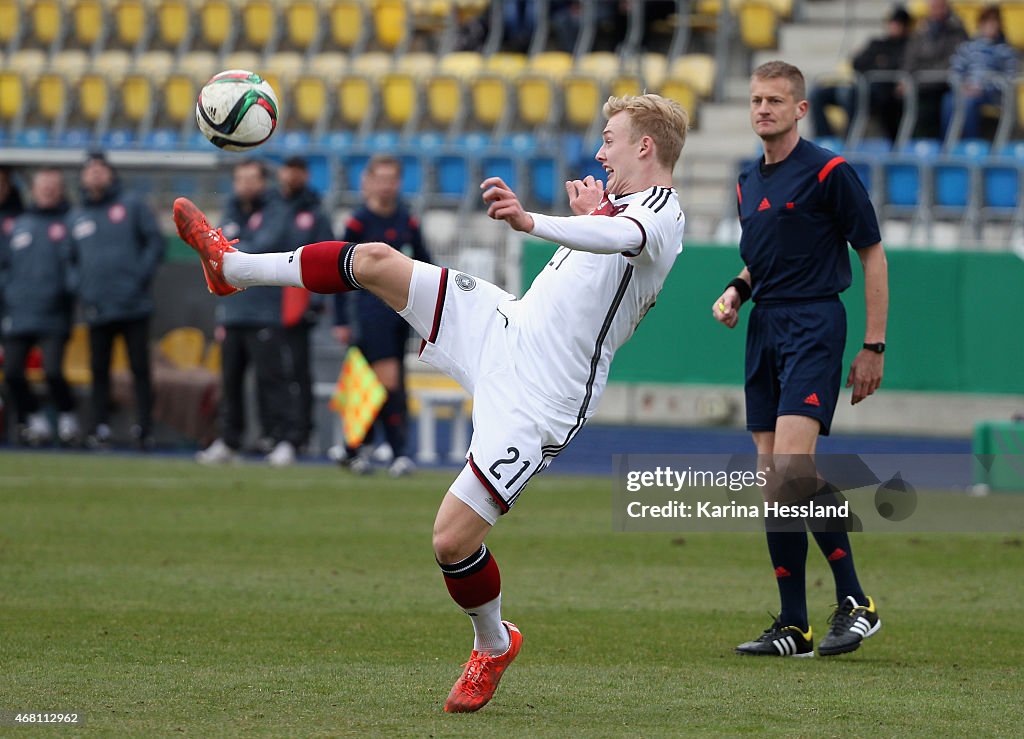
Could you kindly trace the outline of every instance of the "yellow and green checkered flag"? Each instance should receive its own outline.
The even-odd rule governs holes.
[[[387,392],[360,350],[355,347],[349,347],[343,362],[335,390],[329,402],[329,408],[339,414],[342,419],[346,445],[350,448],[359,446],[369,431],[380,409],[386,400]]]

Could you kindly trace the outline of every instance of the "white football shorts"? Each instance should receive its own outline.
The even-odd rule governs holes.
[[[416,261],[414,265],[408,305],[400,314],[424,339],[419,358],[458,381],[473,397],[473,433],[465,466],[450,490],[492,526],[516,501],[530,478],[548,466],[580,429],[585,421],[572,413],[552,405],[523,385],[515,371],[515,363],[544,360],[522,356],[516,352],[516,326],[510,325],[511,305],[517,298],[492,284],[467,274]]]

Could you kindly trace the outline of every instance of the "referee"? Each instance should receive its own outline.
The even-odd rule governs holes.
[[[840,391],[846,335],[846,313],[838,295],[850,286],[852,274],[847,244],[854,248],[863,266],[865,279],[866,327],[863,347],[854,359],[846,379],[855,405],[876,391],[882,381],[888,301],[887,264],[876,217],[867,193],[846,160],[800,137],[796,123],[808,113],[804,77],[797,67],[775,60],[756,68],[751,79],[750,115],[753,129],[763,142],[764,156],[740,174],[736,191],[742,231],[739,251],[746,266],[711,307],[716,320],[733,329],[743,302],[753,299],[746,341],[745,382],[747,425],[756,446],[760,465],[773,471],[765,499],[786,502],[815,495],[815,503],[836,504],[835,491],[818,479],[813,460],[818,435],[828,435]],[[768,547],[780,594],[781,613],[760,637],[736,647],[740,654],[812,657],[815,652],[806,607],[805,570],[808,542],[804,521],[793,524],[769,517],[765,520]],[[812,532],[834,575],[837,603],[828,633],[817,647],[822,656],[855,651],[863,639],[875,633],[881,625],[874,602],[860,588],[846,527],[813,525]]]

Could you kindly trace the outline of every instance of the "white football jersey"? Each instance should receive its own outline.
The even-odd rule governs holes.
[[[600,206],[583,219],[600,218],[629,219],[641,233],[640,247],[605,244],[591,252],[560,246],[521,300],[510,304],[517,330],[516,372],[525,383],[548,400],[576,412],[581,420],[591,417],[606,384],[611,361],[617,349],[631,337],[642,318],[653,305],[682,247],[685,220],[674,188],[656,186],[631,195],[605,197]]]

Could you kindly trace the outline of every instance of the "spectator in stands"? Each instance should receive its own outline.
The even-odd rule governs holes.
[[[944,95],[942,102],[942,134],[944,139],[954,114],[958,90],[964,106],[964,119],[960,137],[967,139],[979,138],[981,131],[981,110],[984,105],[1000,105],[1002,101],[1002,88],[999,80],[1010,82],[1016,77],[1018,65],[1017,53],[1014,48],[1006,42],[1003,31],[1000,7],[996,4],[985,6],[978,18],[978,32],[975,38],[960,44],[950,61],[951,81],[953,88]]]
[[[290,390],[295,411],[295,440],[300,447],[308,443],[313,429],[313,401],[310,353],[310,332],[319,320],[324,308],[323,296],[311,293],[303,288],[283,287],[282,319],[292,379]],[[307,243],[334,240],[330,219],[322,207],[320,196],[309,187],[309,172],[306,160],[296,156],[286,160],[278,173],[279,190],[288,212],[289,242],[281,244],[281,248],[295,249]]]
[[[53,432],[49,416],[43,411],[28,382],[25,370],[29,352],[36,345],[40,346],[45,379],[52,402],[56,406],[58,439],[66,445],[78,442],[79,430],[72,394],[63,372],[65,346],[69,336],[73,306],[73,272],[70,241],[66,221],[69,205],[66,199],[63,174],[55,168],[44,168],[34,174],[31,184],[32,207],[14,219],[9,239],[0,241],[0,293],[3,297],[2,330],[4,337],[6,380],[22,441],[33,446],[52,442]]]
[[[92,377],[92,429],[86,442],[92,448],[105,448],[111,443],[110,414],[110,366],[114,339],[119,335],[124,338],[132,374],[135,400],[135,422],[131,430],[133,441],[141,450],[152,446],[152,385],[150,361],[150,319],[155,307],[151,292],[153,278],[164,256],[165,242],[151,209],[132,192],[122,192],[116,173],[101,150],[89,153],[81,173],[82,202],[69,216],[73,258],[78,271],[77,291],[83,317],[89,327],[90,364]]]
[[[254,369],[263,452],[270,448],[265,458],[271,465],[282,466],[294,463],[299,434],[294,418],[282,317],[282,287],[256,287],[239,293],[219,303],[217,338],[221,341],[223,394],[221,412],[221,437],[196,456],[197,461],[204,464],[223,464],[235,461],[242,446],[245,427],[245,375],[250,366]],[[281,198],[268,187],[268,171],[264,162],[246,158],[233,167],[233,194],[225,204],[223,234],[230,239],[237,239],[246,251],[254,254],[278,251],[290,241],[288,231],[291,225],[288,210]]]
[[[948,78],[950,59],[960,43],[968,38],[961,22],[951,10],[948,0],[930,0],[928,14],[909,38],[902,70],[915,75],[917,83],[918,113],[914,136],[921,138],[937,138],[940,133],[940,114],[941,100],[949,89]],[[900,95],[905,96],[908,91],[902,85],[897,88]]]
[[[335,304],[336,336],[342,344],[349,345],[354,339],[389,394],[378,416],[394,456],[388,473],[397,477],[413,472],[415,466],[407,453],[407,400],[405,386],[404,358],[409,329],[404,319],[367,290],[337,295]],[[362,185],[365,202],[348,221],[342,240],[352,242],[384,241],[413,259],[430,263],[430,255],[425,247],[419,223],[400,200],[402,168],[400,160],[386,155],[375,155],[364,170]],[[340,461],[357,473],[364,474],[371,471],[369,460],[358,450],[349,449]]]
[[[912,17],[902,5],[896,5],[887,19],[885,35],[873,38],[851,61],[853,69],[860,74],[868,74],[878,71],[896,71],[902,67]],[[845,84],[817,86],[811,94],[811,111],[816,136],[838,136],[825,113],[826,106],[839,105],[846,111],[848,122],[853,121],[857,111],[857,85]],[[889,80],[877,80],[869,81],[869,115],[878,121],[889,140],[895,140],[902,115],[902,99],[896,95],[896,82]]]

